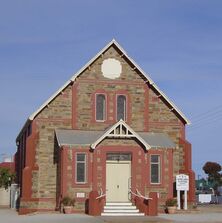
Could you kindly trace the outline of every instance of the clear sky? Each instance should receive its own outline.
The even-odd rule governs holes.
[[[197,174],[203,175],[202,166],[207,160],[222,163],[222,147],[221,143],[222,131],[222,1],[211,0],[207,1],[203,0],[152,0],[112,0],[108,1],[100,0],[77,1],[71,0],[62,1],[52,0],[24,0],[20,1],[0,0],[0,134],[0,154],[12,155],[16,150],[15,138],[29,115],[33,112],[90,59],[110,41],[115,38],[128,53],[157,84],[160,88],[183,112],[191,120],[192,125],[187,128],[187,137],[193,147],[193,167]]]

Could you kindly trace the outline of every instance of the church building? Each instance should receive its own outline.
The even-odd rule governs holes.
[[[176,175],[185,174],[189,176],[188,204],[194,202],[195,198],[194,180],[195,176],[191,166],[191,145],[186,139],[186,132],[185,128],[189,121],[170,99],[164,94],[149,76],[136,63],[115,40],[112,40],[68,81],[32,114],[28,118],[18,135],[16,141],[17,146],[16,161],[17,178],[20,189],[20,202],[19,213],[24,214],[37,211],[52,211],[59,210],[63,197],[69,196],[75,199],[74,212],[88,212],[88,204],[91,191],[98,191],[99,198],[103,200],[101,214],[107,213],[106,208],[108,204],[130,204],[134,206],[136,197],[141,197],[149,199],[149,193],[157,192],[158,202],[158,211],[163,212],[166,199],[176,196],[175,185]]]

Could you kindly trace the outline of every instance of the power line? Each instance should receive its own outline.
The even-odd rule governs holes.
[[[222,116],[218,117],[215,118],[217,119],[210,119],[206,122],[203,122],[193,126],[188,129],[189,133],[190,132],[194,131],[200,128],[206,127],[212,124],[214,124],[214,123],[222,120]]]
[[[191,131],[192,131],[197,129],[206,127],[212,124],[216,124],[214,123],[222,120],[222,116],[220,119],[210,120],[207,122],[194,126],[188,130]]]
[[[195,119],[196,118],[192,119],[195,121],[193,122],[197,122],[209,117],[210,116],[211,117],[216,115],[219,114],[217,113],[222,114],[222,107],[220,110],[216,110],[205,114],[206,115],[199,116],[199,117]]]
[[[195,130],[201,127],[206,126],[215,122],[221,120],[222,116],[222,105],[219,105],[215,107],[210,109],[207,111],[199,115],[193,116],[195,117],[197,117],[192,120],[193,124],[194,125],[190,126],[189,131]]]
[[[192,118],[195,119],[193,120],[198,119],[209,114],[217,112],[218,109],[219,111],[222,110],[222,105],[219,105],[215,107],[210,109],[207,111],[198,115],[196,115]]]
[[[222,110],[220,113],[215,113],[214,115],[210,115],[198,120],[195,122],[194,120],[193,125],[192,127],[191,125],[191,128],[196,126],[197,125],[204,123],[207,121],[214,120],[218,118],[221,118],[222,114]]]

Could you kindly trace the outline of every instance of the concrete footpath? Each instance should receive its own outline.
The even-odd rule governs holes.
[[[222,205],[216,206],[204,206],[199,208],[200,211],[195,213],[179,214],[161,214],[157,217],[104,217],[98,216],[100,217],[94,217],[82,214],[72,214],[68,215],[57,213],[37,213],[26,215],[18,215],[16,211],[8,209],[0,209],[0,223],[8,223],[6,222],[13,223],[149,223],[193,223],[197,222],[206,223],[222,223]]]
[[[104,221],[88,215],[80,214],[66,214],[68,215],[57,213],[36,213],[25,215],[19,215],[16,211],[8,209],[0,209],[0,223],[104,223]]]
[[[202,206],[198,206],[198,208],[199,212],[195,213],[179,214],[168,215],[164,214],[160,214],[159,217],[170,221],[171,222],[186,223],[190,222],[191,223],[199,223],[197,222],[206,223],[222,223],[222,205],[200,205]]]
[[[222,213],[200,213],[198,214],[184,214],[166,215],[160,215],[159,217],[169,221],[169,222],[182,223],[218,223],[222,223]]]

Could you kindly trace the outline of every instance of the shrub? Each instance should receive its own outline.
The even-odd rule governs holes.
[[[68,197],[70,196],[66,196],[62,199],[61,203],[65,206],[74,206],[75,204],[75,199],[73,198]]]
[[[15,174],[13,173],[11,173],[10,169],[6,168],[2,167],[4,168],[0,168],[0,187],[4,187],[6,190],[11,184],[12,183],[13,183],[15,179]]]
[[[176,206],[177,202],[177,200],[173,198],[169,198],[168,200],[167,198],[165,205],[166,203],[167,208],[168,207]]]

